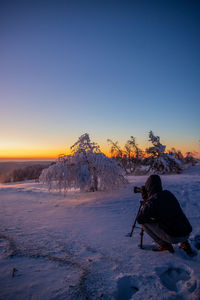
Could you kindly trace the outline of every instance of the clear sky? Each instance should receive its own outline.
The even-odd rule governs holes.
[[[41,1],[0,0],[0,157],[42,157],[46,156],[54,157],[60,153],[65,153],[81,134],[88,132],[92,140],[100,144],[104,152],[108,149],[107,138],[118,140],[122,145],[132,134],[141,147],[148,147],[148,133],[151,129],[169,149],[173,146],[184,151],[199,151],[200,141],[200,35],[200,1],[180,1],[172,0],[145,1],[73,0]]]

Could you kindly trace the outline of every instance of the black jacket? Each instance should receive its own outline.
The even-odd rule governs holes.
[[[138,216],[137,220],[140,224],[156,222],[166,233],[173,237],[183,237],[189,234],[193,230],[187,218],[183,212],[176,197],[168,190],[162,190],[161,178],[157,175],[151,175],[148,179],[145,185],[146,190],[148,195],[148,198],[146,202],[143,206]]]

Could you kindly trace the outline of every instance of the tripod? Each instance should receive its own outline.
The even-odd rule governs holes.
[[[140,201],[140,206],[137,213],[134,223],[132,227],[131,234],[130,232],[130,237],[132,237],[133,232],[136,227],[137,218],[139,214],[143,204],[143,201]],[[139,246],[142,250],[143,248],[143,238],[144,232],[143,228],[141,228],[140,237],[140,242]]]

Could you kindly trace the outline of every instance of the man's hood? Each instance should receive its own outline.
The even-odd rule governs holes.
[[[153,175],[149,176],[145,184],[145,188],[147,192],[148,196],[149,197],[156,193],[161,192],[162,190],[162,185],[161,181],[160,176],[156,175]]]

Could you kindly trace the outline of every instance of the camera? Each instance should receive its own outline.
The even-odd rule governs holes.
[[[145,186],[137,187],[136,185],[134,188],[134,193],[141,193],[145,191]]]
[[[135,185],[134,189],[134,193],[141,193],[142,195],[143,200],[146,201],[148,198],[148,194],[146,189],[145,186],[137,187]]]

